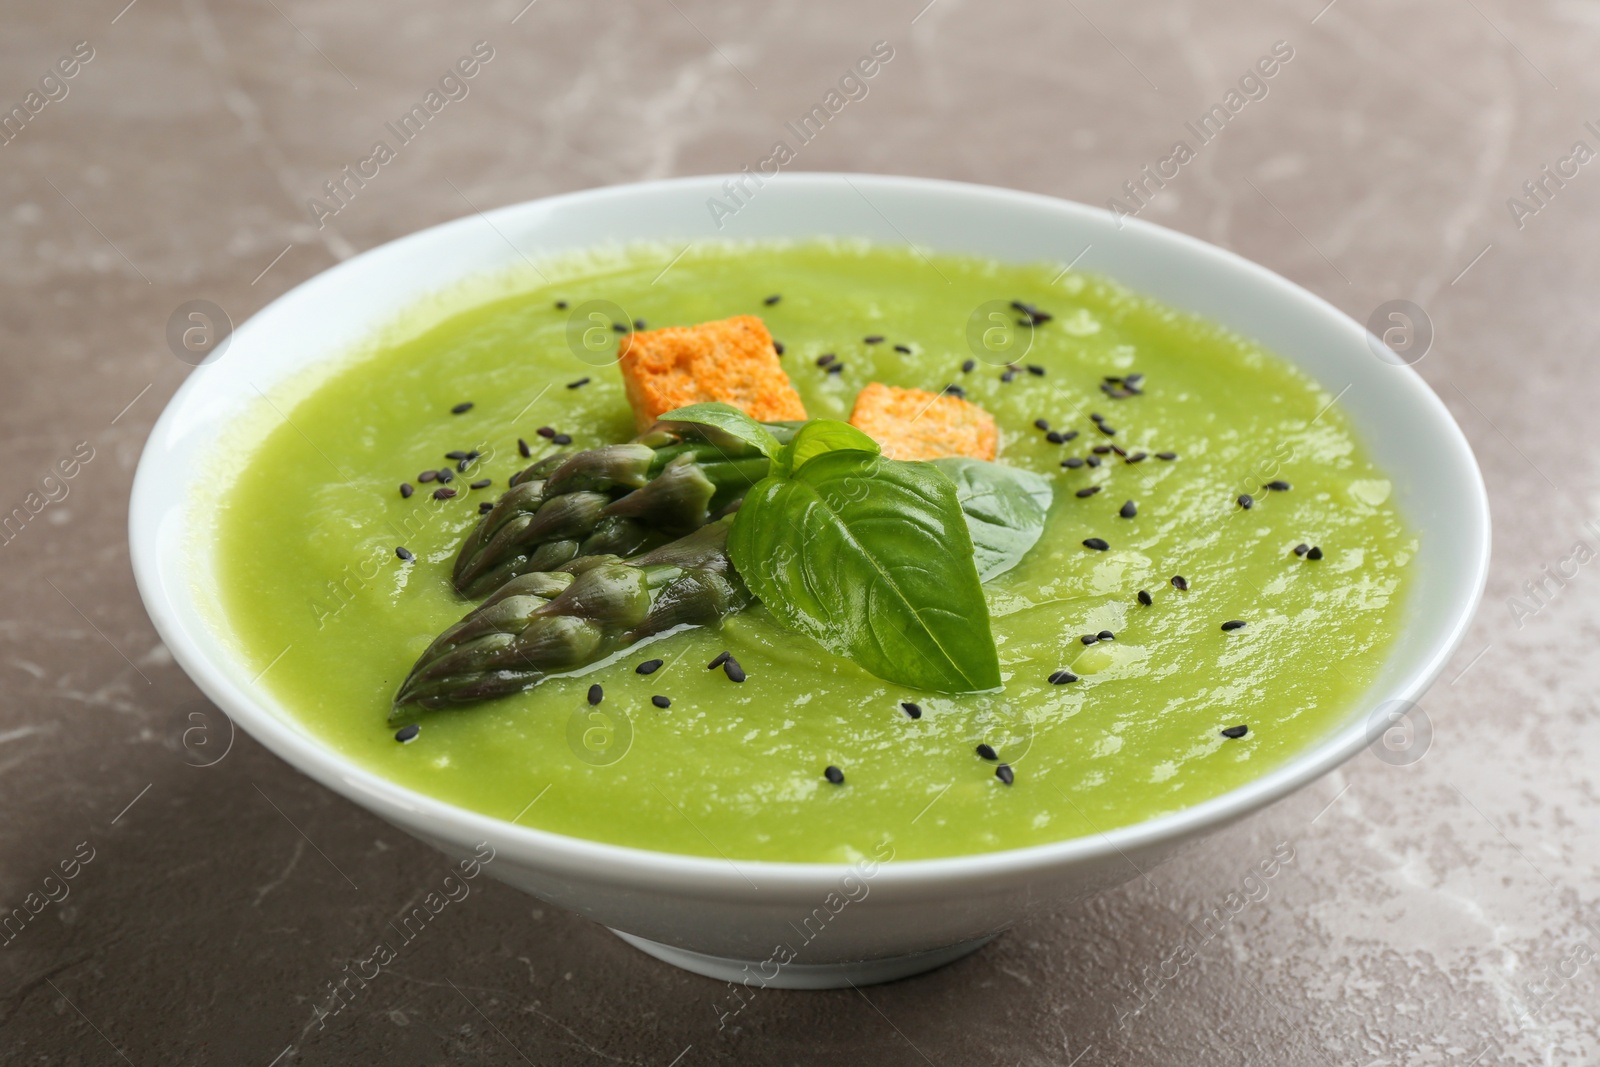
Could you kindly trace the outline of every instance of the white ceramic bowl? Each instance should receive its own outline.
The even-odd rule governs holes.
[[[790,174],[768,182],[719,230],[707,203],[740,176],[711,176],[605,188],[515,205],[432,228],[364,253],[296,287],[237,329],[223,358],[194,372],[161,415],[144,450],[134,482],[130,517],[132,560],[147,610],[175,658],[213,701],[267,748],[321,783],[457,859],[487,840],[498,854],[487,870],[510,885],[605,924],[645,951],[704,975],[780,986],[816,987],[889,980],[952,960],[1029,915],[1132,877],[1190,842],[1300,788],[1359,752],[1389,720],[1379,710],[1421,697],[1460,640],[1481,593],[1490,550],[1487,499],[1473,455],[1447,410],[1409,366],[1378,358],[1368,331],[1322,300],[1258,265],[1183,234],[1074,203],[1002,189],[919,179],[860,175]],[[204,547],[196,552],[194,493],[224,433],[270,386],[340,354],[423,299],[470,276],[517,267],[524,260],[606,242],[852,236],[1015,261],[1068,261],[1237,330],[1291,360],[1336,394],[1372,454],[1393,480],[1396,502],[1420,536],[1407,617],[1378,679],[1336,733],[1259,779],[1187,810],[1098,835],[998,853],[886,864],[860,872],[840,865],[729,861],[602,844],[515,825],[421,795],[358,767],[299,727],[216,632],[215,592]],[[791,963],[778,946],[805,950]],[[802,930],[821,929],[807,945]]]

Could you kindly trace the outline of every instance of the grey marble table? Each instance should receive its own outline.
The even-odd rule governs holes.
[[[1600,224],[1600,71],[1600,7],[1577,0],[1297,0],[807,3],[345,0],[108,0],[71,4],[7,1],[1,10],[0,263],[0,514],[24,507],[0,543],[0,904],[28,912],[0,935],[0,1062],[23,1064],[629,1063],[1476,1064],[1600,1062],[1600,720],[1600,577],[1594,408],[1600,400]],[[1395,765],[1371,754],[1139,881],[1021,927],[953,967],[862,992],[766,993],[719,1032],[717,984],[650,961],[598,927],[486,883],[335,1017],[314,1019],[329,984],[440,871],[436,855],[307,780],[242,735],[215,765],[198,768],[185,730],[223,727],[155,637],[130,578],[124,529],[132,465],[161,405],[190,371],[166,343],[168,316],[186,300],[210,299],[239,322],[286,289],[358,251],[472,210],[600,184],[753,166],[879,40],[894,58],[795,158],[791,167],[919,174],[1004,185],[1132,210],[1265,263],[1364,321],[1388,300],[1413,300],[1433,341],[1418,367],[1458,418],[1482,460],[1495,511],[1493,575],[1469,639],[1423,707],[1432,733],[1424,755]],[[470,84],[332,215],[307,205],[481,40],[494,52]],[[1209,938],[1194,930],[1274,848],[1294,860]],[[1280,41],[1291,54],[1206,138],[1192,131]],[[1146,179],[1182,140],[1193,153],[1158,189]]]

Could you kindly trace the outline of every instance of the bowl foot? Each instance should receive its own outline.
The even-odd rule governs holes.
[[[895,957],[841,963],[811,964],[793,962],[786,964],[719,957],[665,945],[613,929],[613,933],[634,947],[668,964],[717,980],[782,989],[829,989],[889,982],[935,969],[970,954],[989,942],[994,935],[926,951]],[[767,977],[775,967],[777,974]]]

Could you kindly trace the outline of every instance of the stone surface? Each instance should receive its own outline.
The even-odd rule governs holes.
[[[0,904],[18,905],[76,851],[94,858],[0,950],[0,1062],[21,1064],[678,1063],[1580,1064],[1600,1061],[1600,782],[1594,641],[1600,629],[1600,580],[1570,557],[1595,513],[1600,472],[1588,434],[1600,388],[1593,309],[1600,174],[1585,166],[1514,217],[1506,201],[1585,140],[1591,146],[1600,14],[1578,2],[1308,0],[1165,3],[774,3],[375,2],[119,0],[97,5],[5,4],[0,105],[19,104],[54,62],[88,40],[94,57],[0,149],[0,438],[0,512],[22,503],[64,456],[93,454],[0,554]],[[996,183],[1100,204],[1156,161],[1280,39],[1294,56],[1141,213],[1280,270],[1361,320],[1391,298],[1423,305],[1437,337],[1419,366],[1478,449],[1495,507],[1495,563],[1484,606],[1463,649],[1425,703],[1432,748],[1404,767],[1367,756],[1142,880],[1017,930],[942,972],[864,992],[763,993],[719,1032],[721,986],[651,961],[595,926],[488,883],[451,910],[342,1013],[318,1024],[311,1009],[331,981],[444,873],[437,856],[302,777],[241,735],[213,767],[192,766],[199,740],[225,751],[227,730],[158,643],[132,585],[123,530],[132,465],[161,405],[189,371],[165,343],[167,316],[187,299],[212,299],[239,322],[289,287],[360,250],[478,208],[602,184],[751,165],[877,39],[893,43],[895,59],[800,155],[795,167],[909,173]],[[495,49],[478,78],[321,230],[304,204],[481,39]],[[1295,859],[1211,938],[1196,926],[1280,843]]]

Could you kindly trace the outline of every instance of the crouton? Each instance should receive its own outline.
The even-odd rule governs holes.
[[[961,398],[913,389],[897,388],[874,382],[865,387],[858,395],[849,422],[877,441],[886,457],[903,460],[926,460],[950,456],[963,456],[992,461],[996,454],[998,435],[994,418],[981,408]]]
[[[770,334],[759,316],[739,316],[689,327],[670,327],[624,335],[620,343],[619,367],[638,427],[643,431],[668,411],[695,403],[717,401],[736,406],[759,421],[804,420],[807,416],[802,402],[780,363]]]

